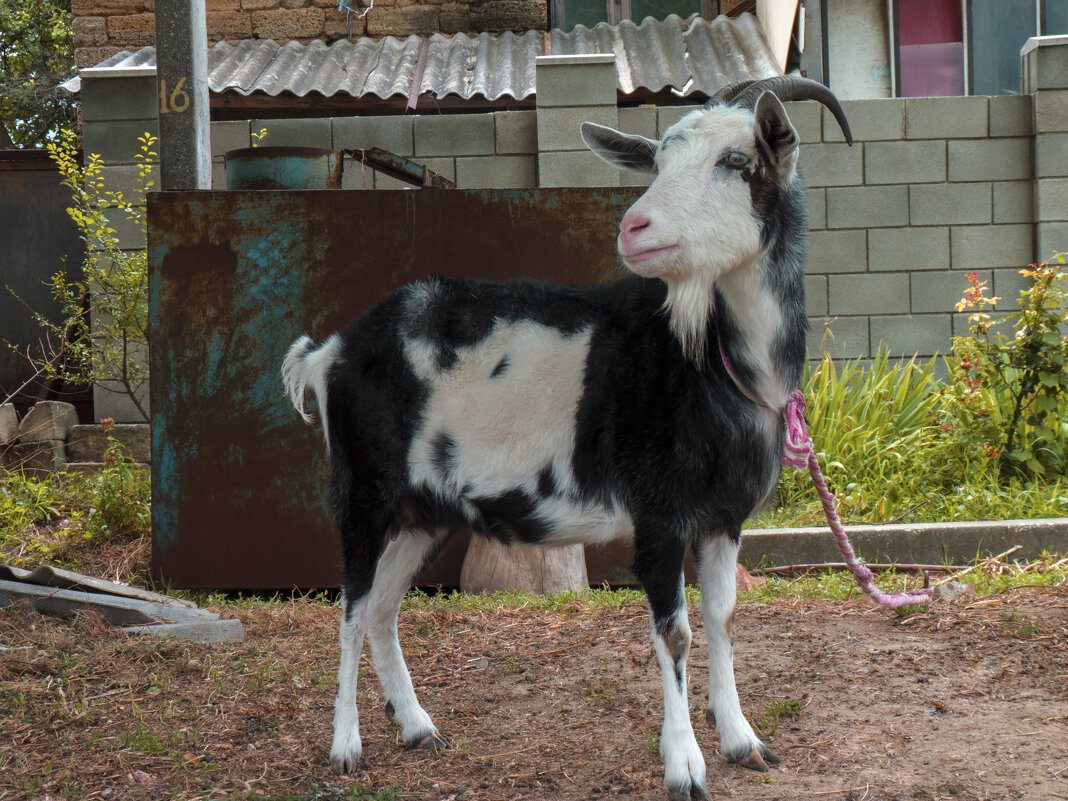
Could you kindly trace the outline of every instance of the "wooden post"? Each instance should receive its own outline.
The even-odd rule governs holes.
[[[506,590],[545,594],[566,591],[579,591],[589,586],[582,544],[546,547],[518,544],[510,546],[474,534],[471,539],[461,572],[461,590],[473,593]]]

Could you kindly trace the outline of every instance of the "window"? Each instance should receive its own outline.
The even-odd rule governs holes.
[[[890,0],[893,25],[896,95],[903,97],[957,95],[969,94],[980,95],[1014,94],[1020,91],[1020,51],[1027,39],[1036,35],[1068,34],[1068,4],[1063,0]]]
[[[551,27],[569,31],[580,24],[590,28],[601,22],[617,23],[625,18],[640,24],[647,16],[662,20],[673,13],[685,19],[696,13],[706,19],[711,19],[720,13],[720,0],[551,0]]]

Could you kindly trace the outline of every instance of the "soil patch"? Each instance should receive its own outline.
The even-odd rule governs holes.
[[[559,612],[507,609],[475,614],[415,609],[401,614],[401,638],[420,699],[451,745],[438,755],[401,748],[365,651],[359,696],[365,759],[354,777],[335,777],[327,765],[337,657],[337,609],[309,599],[288,602],[213,609],[242,619],[249,635],[243,644],[192,644],[119,633],[90,618],[69,625],[14,606],[0,612],[0,799],[285,797],[326,799],[410,797],[429,801],[618,798],[663,800],[662,765],[655,748],[662,717],[660,681],[643,605],[595,611],[578,602]],[[767,741],[784,762],[761,776],[726,763],[702,712],[707,698],[707,662],[699,611],[690,609],[695,641],[688,672],[695,729],[709,765],[708,784],[714,799],[1068,799],[1068,592],[1063,588],[1026,588],[982,599],[966,608],[938,604],[907,618],[874,607],[865,598],[837,605],[813,601],[740,606],[736,616],[736,674],[744,708],[769,730]]]

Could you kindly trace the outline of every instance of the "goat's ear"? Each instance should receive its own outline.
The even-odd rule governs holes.
[[[637,135],[625,134],[608,127],[585,121],[581,127],[582,138],[590,150],[607,162],[620,168],[650,173],[656,173],[655,156],[659,145],[657,141]]]
[[[764,91],[755,104],[755,116],[758,136],[770,151],[777,163],[782,163],[795,154],[798,146],[799,138],[789,119],[782,103],[776,95],[769,91]]]

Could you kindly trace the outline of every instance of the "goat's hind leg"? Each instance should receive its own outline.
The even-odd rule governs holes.
[[[701,606],[709,653],[709,717],[713,719],[719,735],[721,751],[730,762],[758,771],[767,771],[769,765],[779,764],[780,760],[757,736],[742,712],[735,683],[733,661],[733,620],[737,590],[736,575],[739,544],[737,531],[736,536],[715,535],[701,542],[698,548],[698,573],[702,595]]]
[[[438,732],[430,716],[419,704],[399,644],[397,618],[401,603],[415,575],[439,540],[419,530],[403,530],[388,546],[378,566],[369,599],[368,637],[377,674],[387,700],[387,711],[401,727],[403,740],[409,747],[440,751],[447,743]],[[447,535],[441,531],[438,536],[442,538]]]
[[[331,767],[336,773],[343,774],[354,770],[362,755],[362,745],[359,729],[359,719],[356,701],[356,686],[360,656],[367,625],[366,597],[357,600],[342,594],[342,616],[339,635],[341,653],[338,677],[338,693],[335,700],[335,711],[333,721],[334,734],[329,759]]]

